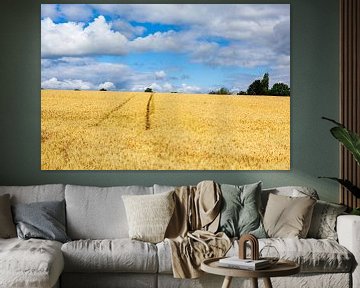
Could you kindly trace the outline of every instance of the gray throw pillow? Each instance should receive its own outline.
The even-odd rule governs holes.
[[[346,206],[327,202],[318,200],[315,205],[313,212],[312,217],[310,228],[308,234],[308,238],[323,239],[328,239],[337,240],[336,221],[337,217],[345,212],[347,208]]]
[[[240,186],[224,184],[221,185],[222,198],[222,207],[220,217],[219,231],[225,232],[230,237],[239,237],[244,234],[252,234],[258,238],[266,238],[266,234],[262,224],[260,212],[260,204],[261,182]]]
[[[13,206],[13,213],[19,239],[20,238],[25,239],[36,238],[59,241],[64,243],[70,240],[65,231],[65,201],[49,201],[47,202],[37,202],[26,204],[17,204]]]
[[[16,231],[12,216],[11,211],[10,197],[8,193],[4,195],[0,196],[0,238],[11,238],[16,237]]]

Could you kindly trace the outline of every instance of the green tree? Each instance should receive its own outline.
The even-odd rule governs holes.
[[[223,95],[230,95],[231,94],[229,90],[230,89],[228,89],[224,87],[223,87],[218,90],[218,94]]]
[[[270,95],[279,96],[290,96],[290,88],[287,84],[281,83],[275,83],[272,87],[270,91]]]
[[[250,84],[247,90],[247,94],[250,95],[262,95],[263,90],[262,89],[262,85],[260,80],[255,80],[254,82]]]
[[[262,93],[259,95],[267,95],[269,91],[269,74],[267,73],[265,73],[262,80],[261,79]]]
[[[214,90],[216,91],[212,90],[208,93],[210,94],[221,95],[231,95],[231,92],[229,91],[230,90],[224,87],[223,87],[218,90]]]
[[[148,92],[152,93],[153,92],[152,88],[149,88],[149,87],[145,89],[144,92]]]
[[[265,73],[262,79],[263,80],[256,80],[250,84],[247,90],[247,94],[252,95],[268,95],[269,93],[269,74],[267,73]]]

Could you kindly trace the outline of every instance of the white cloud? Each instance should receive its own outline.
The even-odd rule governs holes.
[[[260,65],[270,65],[277,61],[277,57],[282,54],[289,55],[290,45],[290,29],[289,18],[284,12],[282,17],[269,18],[274,15],[274,9],[260,9],[263,5],[203,5],[202,9],[210,15],[214,14],[212,20],[180,31],[171,30],[163,32],[156,32],[143,37],[129,38],[142,33],[145,28],[140,26],[134,27],[122,20],[117,20],[112,23],[108,23],[103,16],[99,16],[87,26],[82,22],[54,23],[50,18],[42,19],[42,57],[97,55],[122,55],[133,52],[161,52],[168,51],[188,54],[194,62],[217,66],[229,66],[254,67]],[[178,5],[159,5],[142,5],[154,13],[151,18],[148,14],[149,21],[153,19],[156,9],[172,9]],[[245,15],[244,10],[251,14],[255,14],[254,6],[259,6],[259,13],[266,18],[257,21],[251,20],[249,15]],[[233,14],[225,14],[231,18],[223,19],[220,12],[214,13],[215,6],[219,9],[225,10],[232,6],[235,10]],[[217,38],[211,38],[211,35],[230,41],[226,46],[216,43]],[[201,20],[184,17],[191,23],[196,23]],[[189,12],[194,5],[184,5]],[[159,16],[159,20],[171,21],[165,17]],[[124,11],[133,6],[122,5]],[[243,18],[235,18],[234,15],[243,15]],[[173,24],[177,21],[176,15]],[[235,41],[243,38],[244,41]],[[119,6],[115,5],[114,11]]]
[[[166,77],[166,73],[162,70],[161,71],[157,71],[155,72],[155,76],[156,80],[160,80],[165,78]]]
[[[161,91],[163,90],[161,86],[159,84],[155,83],[151,83],[151,84],[147,86],[152,89],[154,91],[162,92]]]
[[[136,83],[138,84],[134,83],[133,86],[128,90],[133,91],[145,91],[146,88],[151,88],[153,91],[158,92],[169,92],[173,91],[173,87],[172,84],[168,83],[163,83],[165,84],[154,82],[152,82],[147,85]]]
[[[125,36],[118,32],[111,30],[111,25],[107,23],[103,16],[100,16],[87,26],[83,23],[73,23],[75,22],[60,23],[56,24],[49,18],[43,19],[41,22],[41,51],[42,57],[59,56],[80,56],[94,54],[121,54],[125,53],[125,47],[127,40]]]
[[[87,5],[81,4],[64,4],[60,5],[60,12],[64,18],[65,17],[68,21],[75,21],[77,22],[82,21],[86,21],[90,20],[93,16],[93,13],[91,7]]]
[[[290,23],[289,19],[286,20],[281,22],[274,26],[273,33],[273,42],[272,40],[273,46],[275,51],[281,54],[288,55],[290,55]]]
[[[89,82],[85,82],[81,80],[59,80],[55,77],[41,82],[41,87],[45,89],[69,90],[79,89],[82,90],[88,90],[93,89],[95,88],[93,84]]]
[[[164,51],[177,51],[181,50],[179,43],[178,34],[174,31],[171,30],[166,32],[156,32],[153,34],[148,35],[144,37],[139,37],[134,39],[129,45],[132,51],[138,51],[142,52],[149,51],[153,51],[157,52]]]
[[[164,91],[171,92],[172,92],[174,88],[172,84],[167,82],[165,83],[164,83],[162,87]]]
[[[64,18],[68,21],[72,21],[76,22],[83,21],[89,21],[93,16],[93,11],[91,6],[82,4],[41,4],[41,15],[42,19],[49,18],[55,21],[59,20],[60,18]]]
[[[157,82],[153,82],[155,72],[141,72],[132,70],[130,67],[120,63],[115,63],[99,62],[92,58],[63,57],[59,59],[42,59],[41,64],[41,75],[42,83],[47,86],[42,88],[60,89],[66,85],[61,82],[68,83],[74,81],[70,79],[80,79],[90,87],[81,89],[92,89],[97,90],[103,88],[108,90],[137,91],[144,91],[144,89],[153,85],[154,90],[161,91],[171,91],[173,87],[167,82],[160,78]],[[66,89],[77,89],[72,86]]]
[[[131,39],[135,37],[135,36],[139,36],[143,34],[146,30],[146,28],[142,26],[133,26],[131,25],[127,22],[120,19],[118,19],[112,22],[112,27],[114,30],[119,32],[125,36],[126,38]]]
[[[205,92],[207,91],[202,91],[203,89],[197,86],[189,85],[188,85],[184,83],[183,83],[179,89],[177,90],[178,92],[187,93],[198,93]]]
[[[167,82],[163,83],[151,83],[151,84],[146,87],[148,87],[152,89],[157,92],[172,92],[174,89],[173,85]]]
[[[128,40],[125,35],[112,29],[112,24],[107,22],[103,16],[100,16],[87,26],[81,22],[54,23],[49,17],[41,21],[41,51],[42,57],[96,55],[100,54],[104,55],[122,55],[131,52],[138,52],[153,51],[157,52],[164,51],[174,51],[191,50],[191,47],[186,48],[178,43],[187,43],[192,44],[194,40],[189,33],[178,33],[172,30],[164,32],[156,32],[143,37],[138,37],[131,41]]]
[[[190,93],[198,93],[207,92],[207,89],[205,92],[203,88],[197,86],[191,85],[186,84],[184,83],[177,87],[172,84],[168,82],[162,83],[156,82],[154,82],[147,86],[139,87],[140,89],[136,91],[143,91],[148,87],[153,89],[153,91],[160,92],[168,93],[171,92]]]
[[[267,20],[272,19],[276,19],[287,13],[289,5],[259,4],[243,4],[239,5],[235,4],[211,4],[207,5],[201,4],[131,4],[127,5],[121,4],[117,5],[107,4],[93,4],[92,7],[105,15],[114,16],[119,16],[126,19],[141,22],[154,22],[164,24],[206,25],[213,20],[220,23],[226,20],[241,19],[251,20],[255,18]]]
[[[42,68],[41,71],[42,87],[50,89],[88,89],[97,90],[104,88],[108,90],[133,91],[143,91],[149,87],[158,92],[167,92],[196,93],[206,93],[212,89],[208,87],[202,87],[186,83],[186,82],[176,85],[177,78],[175,82],[167,81],[166,73],[163,70],[144,72],[135,71],[123,64],[115,63],[98,62],[92,58],[83,58],[66,57],[59,59],[42,59],[41,64]],[[242,75],[237,74],[227,81],[226,86],[246,90],[248,85],[257,77],[262,77],[262,75],[250,75],[246,74]],[[286,65],[278,67],[277,73],[286,80],[278,78],[270,78],[272,83],[281,81],[287,83],[286,78]],[[154,74],[165,77],[154,81]],[[271,70],[270,75],[272,76]]]
[[[56,19],[60,16],[60,12],[58,9],[58,5],[56,4],[41,4],[41,14],[42,18],[47,18]]]
[[[66,57],[58,59],[42,59],[41,64],[41,75],[42,83],[46,83],[48,85],[53,84],[53,89],[57,89],[58,85],[55,81],[47,82],[50,79],[54,78],[60,81],[65,81],[65,79],[80,79],[89,85],[90,89],[98,90],[100,86],[98,85],[111,85],[106,83],[111,83],[115,86],[107,87],[112,90],[124,88],[125,90],[129,85],[129,83],[133,82],[135,77],[141,78],[143,75],[138,76],[127,66],[122,64],[98,62],[91,58],[79,58]],[[45,88],[52,88],[48,86]]]
[[[105,83],[101,83],[98,87],[99,91],[100,89],[111,90],[115,90],[116,88],[114,84],[115,83],[109,82],[103,82]]]
[[[119,17],[128,21],[145,22],[174,25],[183,25],[199,32],[200,34],[224,37],[230,39],[242,40],[246,39],[257,38],[271,34],[274,26],[285,19],[289,18],[290,5],[286,4],[210,4],[206,5],[200,4],[131,4],[127,5],[121,4],[117,5],[101,4],[90,5],[99,11],[99,12],[114,18]]]
[[[168,82],[153,82],[148,85],[135,85],[129,90],[132,91],[143,91],[147,88],[151,88],[153,91],[158,92],[168,93],[172,92],[187,93],[199,93],[208,92],[207,89],[204,89],[200,87],[192,85],[189,85],[184,83],[179,86],[175,86],[172,84]]]
[[[179,52],[190,52],[199,51],[208,52],[209,48],[214,48],[215,44],[204,41],[199,41],[196,39],[197,35],[190,31],[178,32],[171,30],[164,32],[156,32],[143,37],[138,37],[132,40],[128,40],[126,36],[118,31],[113,30],[112,23],[106,22],[105,16],[99,16],[86,26],[85,23],[77,22],[55,23],[49,18],[41,20],[41,51],[42,57],[67,56],[102,55],[123,55],[132,52],[160,52],[164,51]]]
[[[100,84],[106,82],[118,83],[127,82],[133,76],[134,72],[127,66],[123,64],[117,63],[98,62],[91,58],[80,58],[65,57],[58,59],[43,59],[41,63],[41,75],[42,81],[52,78],[63,79],[77,79],[80,77],[85,81]]]
[[[270,81],[289,83],[290,67],[290,5],[274,4],[251,4],[247,5],[219,4],[142,4],[124,5],[104,4],[84,5],[42,4],[41,34],[42,66],[42,82],[55,78],[60,81],[80,78],[85,82],[91,83],[97,89],[101,83],[112,82],[117,89],[140,91],[153,84],[157,91],[175,91],[193,93],[200,91],[206,92],[204,88],[179,83],[181,78],[173,79],[171,67],[155,65],[144,72],[144,66],[140,68],[142,72],[134,71],[128,66],[120,64],[118,59],[112,63],[97,62],[89,57],[115,55],[121,56],[132,53],[153,52],[164,52],[179,53],[189,58],[191,62],[214,67],[234,67],[251,68],[252,74],[270,72]],[[169,24],[168,29],[148,34],[146,28],[139,23]],[[229,87],[248,85],[254,80],[245,77],[235,82],[224,83]],[[97,17],[88,23],[78,22],[87,20],[96,9]],[[62,17],[76,22],[56,22]],[[78,7],[85,9],[84,15],[78,15]],[[260,75],[249,75],[254,78]]]

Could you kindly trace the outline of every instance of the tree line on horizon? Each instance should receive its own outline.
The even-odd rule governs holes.
[[[240,91],[236,94],[239,95],[259,95],[280,96],[290,96],[290,88],[287,84],[279,82],[280,83],[275,83],[269,90],[269,73],[265,73],[262,79],[263,80],[256,80],[251,83],[248,87],[247,91]],[[221,88],[217,90],[213,90],[208,93],[210,94],[223,95],[230,95],[232,94],[228,88],[224,87]]]
[[[257,79],[251,83],[246,91],[240,91],[235,95],[258,95],[279,96],[290,96],[290,87],[286,84],[281,82],[275,83],[269,90],[269,73],[265,73],[261,80]],[[207,94],[218,95],[234,95],[229,89],[225,87],[221,87],[220,89],[216,90],[212,90]],[[155,92],[152,88],[148,87],[143,91],[152,93]],[[101,91],[108,91],[104,87],[98,90]],[[75,88],[74,91],[82,91],[79,88]],[[45,89],[41,87],[41,90]],[[173,93],[179,93],[174,91]]]

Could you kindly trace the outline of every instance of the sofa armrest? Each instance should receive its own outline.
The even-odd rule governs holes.
[[[345,247],[354,255],[355,259],[355,263],[352,275],[353,287],[360,287],[360,216],[352,215],[342,215],[337,217],[337,231],[339,244]]]

